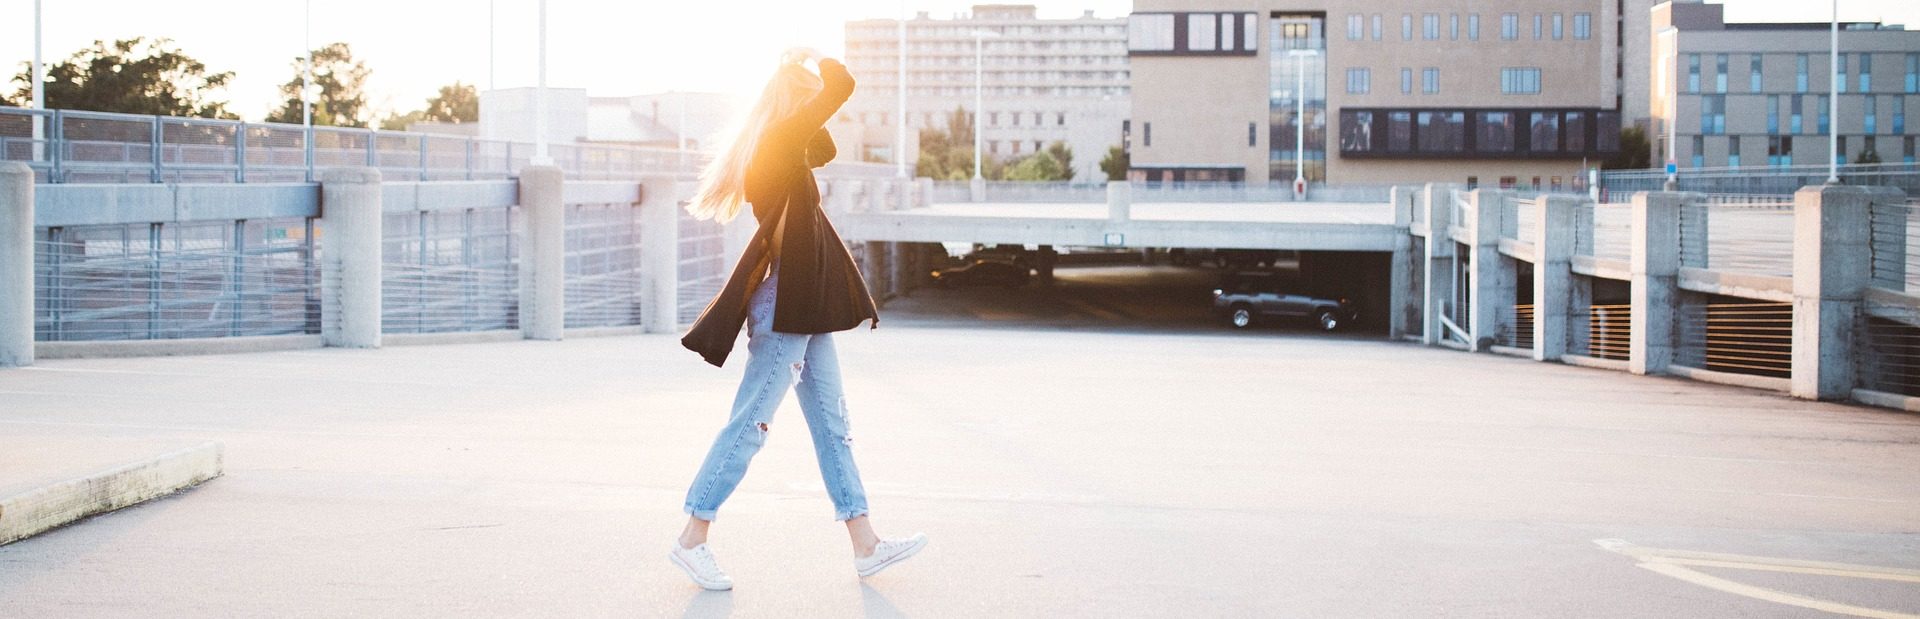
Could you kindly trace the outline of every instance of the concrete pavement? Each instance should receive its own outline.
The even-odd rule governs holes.
[[[739,584],[733,593],[700,593],[661,556],[682,522],[681,495],[726,411],[740,369],[710,369],[665,336],[176,358],[61,361],[0,373],[0,432],[52,427],[161,439],[207,436],[226,443],[226,477],[193,491],[0,548],[0,616],[739,616],[1786,617],[1827,615],[1762,596],[1731,593],[1657,571],[1594,540],[1624,540],[1635,547],[1920,570],[1920,417],[1874,409],[1799,401],[1749,390],[1278,330],[1124,333],[1048,328],[935,328],[927,325],[850,332],[839,339],[859,461],[882,534],[930,533],[933,546],[916,558],[862,584],[823,493],[802,420],[791,400],[774,421],[770,443],[715,526],[714,549]],[[1761,589],[1897,613],[1920,613],[1920,583],[1821,572],[1687,565],[1687,569]]]

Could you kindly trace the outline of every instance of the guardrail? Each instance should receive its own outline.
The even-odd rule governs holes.
[[[967,181],[934,181],[931,198],[937,203],[990,202],[1041,203],[1101,203],[1107,200],[1107,182],[1059,181],[986,181],[977,185]],[[1226,203],[1303,201],[1294,195],[1290,183],[1259,184],[1240,182],[1184,182],[1132,181],[1128,183],[1133,203]],[[1339,185],[1311,184],[1304,201],[1383,203],[1389,200],[1390,185]]]
[[[1822,164],[1806,165],[1681,168],[1676,175],[1677,191],[1726,194],[1790,195],[1803,187],[1824,184],[1829,176],[1829,166]],[[1908,195],[1920,195],[1920,163],[1848,164],[1837,166],[1841,184],[1859,186],[1882,186],[1898,188]],[[1634,192],[1665,190],[1667,175],[1660,169],[1641,170],[1612,170],[1600,172],[1600,184],[1604,201],[1623,201]]]

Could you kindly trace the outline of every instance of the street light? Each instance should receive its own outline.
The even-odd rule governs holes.
[[[897,97],[897,117],[896,144],[894,156],[896,163],[896,176],[903,178],[909,177],[906,160],[907,90],[907,8],[904,0],[899,5],[898,50],[898,70],[896,83]]]
[[[974,29],[976,41],[976,103],[973,122],[974,136],[974,173],[973,178],[977,181],[982,180],[982,129],[981,125],[985,118],[983,107],[983,93],[984,89],[983,72],[984,57],[983,52],[984,39],[989,37],[998,38],[999,34],[983,28]]]
[[[1837,168],[1841,155],[1838,150],[1838,104],[1839,82],[1842,78],[1839,68],[1838,29],[1838,0],[1833,0],[1830,30],[1830,74],[1829,118],[1832,119],[1829,126],[1830,153],[1829,158],[1829,176],[1826,181],[1827,184],[1838,184]]]
[[[1304,104],[1306,95],[1304,89],[1304,64],[1306,58],[1318,55],[1318,51],[1311,49],[1296,49],[1288,51],[1288,55],[1296,59],[1296,88],[1294,95],[1297,105],[1295,122],[1296,128],[1296,146],[1294,192],[1296,198],[1304,198],[1306,191],[1306,182],[1304,176]]]
[[[547,45],[546,0],[538,0],[538,75],[535,96],[535,152],[530,163],[534,165],[552,165],[552,160],[548,153],[547,134]]]
[[[34,46],[31,73],[31,87],[32,107],[37,110],[45,110],[42,58],[42,0],[34,0]],[[38,115],[34,117],[33,129],[34,161],[41,161],[44,157],[44,140],[46,118]]]

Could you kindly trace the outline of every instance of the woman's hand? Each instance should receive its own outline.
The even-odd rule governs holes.
[[[784,51],[782,55],[782,63],[801,64],[811,61],[816,63],[826,57],[816,49],[808,47],[793,47]]]

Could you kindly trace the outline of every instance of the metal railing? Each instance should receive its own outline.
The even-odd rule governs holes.
[[[1829,171],[1825,164],[1783,166],[1753,166],[1680,169],[1677,175],[1677,191],[1708,193],[1790,195],[1803,187],[1825,184]],[[1883,163],[1879,164],[1850,164],[1839,166],[1838,173],[1843,184],[1898,187],[1910,195],[1920,194],[1920,163]],[[1662,191],[1667,177],[1663,169],[1602,171],[1601,178],[1603,201],[1625,201],[1635,191]]]
[[[1290,183],[1273,183],[1263,184],[1221,181],[1132,181],[1129,186],[1133,203],[1252,203],[1301,201],[1294,196]],[[982,202],[1051,203],[1104,203],[1107,199],[1107,182],[1059,181],[990,181],[983,184]],[[1390,185],[1310,185],[1305,200],[1321,202],[1352,202],[1383,203],[1389,200]],[[937,203],[960,203],[974,200],[969,181],[936,181],[933,185],[933,201]]]
[[[1744,302],[1717,302],[1702,295],[1682,294],[1687,299],[1682,302],[1675,326],[1675,364],[1723,372],[1785,378],[1790,377],[1792,366],[1791,355],[1793,343],[1792,329],[1793,309],[1790,303]]]
[[[1907,396],[1920,396],[1920,312],[1911,306],[1881,306],[1869,303],[1859,317],[1856,336],[1859,346],[1855,360],[1860,388]]]
[[[1896,291],[1920,292],[1920,200],[1910,200],[1899,203],[1876,203],[1871,206],[1869,214],[1870,222],[1870,274],[1872,285]]]
[[[520,292],[517,249],[523,232],[515,223],[518,207],[470,208],[466,205],[447,204],[412,211],[386,214],[383,226],[382,328],[385,333],[432,333],[507,330],[519,328]]]
[[[1510,309],[1505,322],[1505,328],[1501,330],[1500,343],[1504,346],[1520,349],[1530,349],[1534,348],[1535,322],[1535,307],[1531,304],[1517,304]]]
[[[677,300],[678,320],[683,324],[693,322],[723,287],[728,276],[723,225],[713,220],[698,219],[684,209],[676,209],[678,232],[678,276],[679,284]]]
[[[1624,361],[1630,358],[1631,319],[1632,307],[1626,304],[1590,305],[1581,316],[1586,325],[1586,337],[1575,341],[1576,345],[1571,348],[1571,352],[1601,359]]]
[[[1735,272],[1778,277],[1791,277],[1794,246],[1794,221],[1791,195],[1715,195],[1707,195],[1704,202],[1690,202],[1682,207],[1681,226],[1681,260],[1683,265],[1725,272]]]
[[[641,223],[639,203],[615,203],[567,204],[565,219],[565,281],[564,285],[565,327],[570,328],[642,325]]]

